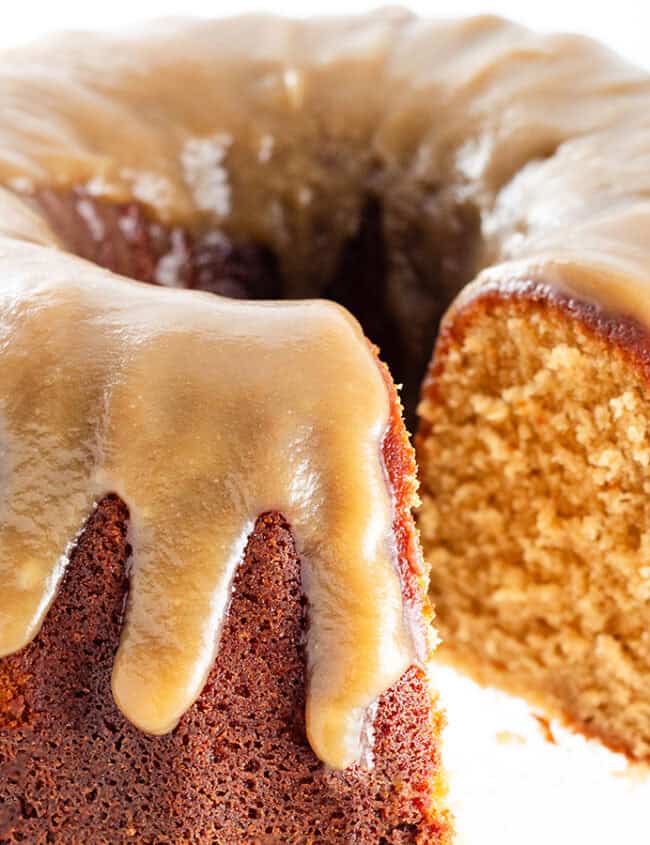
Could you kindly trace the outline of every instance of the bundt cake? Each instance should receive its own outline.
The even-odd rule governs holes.
[[[413,461],[392,383],[347,311],[312,298],[333,300],[353,313],[396,377],[410,426],[420,414],[416,444],[423,485],[418,519],[444,644],[437,654],[481,679],[516,691],[632,756],[650,757],[650,701],[643,684],[650,657],[645,621],[650,564],[646,565],[647,377],[650,355],[648,158],[650,79],[586,38],[536,35],[496,18],[432,22],[392,9],[365,17],[298,21],[256,16],[219,21],[165,20],[128,34],[69,34],[0,56],[1,408],[4,563],[0,565],[0,841],[12,843],[448,843],[439,749],[441,720],[426,668],[435,640],[411,510],[416,498]]]

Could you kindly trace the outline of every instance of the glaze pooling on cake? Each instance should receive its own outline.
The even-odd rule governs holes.
[[[322,758],[341,769],[359,758],[366,708],[403,673],[414,657],[404,617],[392,535],[392,507],[380,455],[388,418],[388,401],[382,376],[356,323],[335,305],[315,301],[285,305],[243,303],[180,291],[147,288],[101,272],[51,249],[8,241],[3,242],[2,325],[5,338],[2,415],[5,453],[2,531],[5,561],[1,604],[0,653],[7,654],[24,646],[36,633],[63,572],[62,552],[80,529],[97,499],[117,491],[130,508],[133,555],[129,604],[112,682],[117,702],[134,724],[151,733],[169,732],[199,694],[213,660],[235,570],[257,515],[269,510],[281,510],[291,522],[303,561],[305,591],[310,604],[308,725],[311,741]]]

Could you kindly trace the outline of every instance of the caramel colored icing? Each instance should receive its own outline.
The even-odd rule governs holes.
[[[378,197],[389,254],[385,300],[403,322],[450,296],[483,270],[464,298],[490,285],[534,276],[650,324],[650,154],[650,79],[586,38],[537,35],[495,18],[432,23],[392,10],[365,17],[298,22],[266,17],[213,21],[161,21],[136,34],[63,36],[0,56],[0,182],[1,250],[2,468],[0,654],[22,647],[37,631],[65,565],[65,552],[98,496],[113,489],[130,505],[134,549],[129,606],[114,675],[115,698],[128,717],[148,732],[167,732],[199,693],[214,654],[235,568],[254,518],[264,509],[281,509],[294,527],[304,560],[305,588],[310,603],[308,723],[311,742],[322,759],[337,767],[358,760],[367,708],[412,660],[391,544],[391,503],[379,455],[389,404],[380,374],[355,322],[334,306],[316,302],[238,304],[193,292],[143,288],[65,254],[28,198],[40,190],[77,188],[108,201],[137,201],[161,222],[265,244],[277,255],[288,294],[317,295],[331,276],[342,246],[357,229],[365,200]],[[446,253],[452,239],[463,248]]]
[[[213,660],[235,570],[257,515],[268,510],[283,511],[292,525],[303,562],[304,586],[310,608],[307,726],[313,748],[324,761],[341,768],[358,758],[366,708],[405,671],[413,657],[402,609],[401,589],[393,558],[392,509],[380,454],[388,417],[388,397],[382,375],[356,322],[340,307],[326,302],[244,303],[194,292],[146,287],[112,275],[46,247],[5,240],[0,243],[2,352],[1,414],[3,451],[0,535],[3,551],[0,567],[0,654],[16,651],[34,635],[54,595],[65,564],[65,551],[98,499],[113,490],[130,506],[133,552],[128,610],[112,679],[117,704],[136,725],[153,734],[168,732],[199,694]]]
[[[0,56],[0,182],[19,192],[82,186],[92,195],[115,201],[138,200],[163,222],[201,230],[219,229],[234,237],[268,245],[278,257],[288,295],[319,294],[330,277],[342,245],[357,229],[366,197],[381,198],[384,230],[390,246],[387,301],[398,317],[434,307],[421,291],[439,282],[448,299],[481,270],[515,259],[538,268],[554,258],[557,245],[566,254],[565,235],[572,238],[571,262],[577,266],[628,263],[632,235],[622,217],[633,213],[633,229],[647,230],[650,78],[589,39],[564,35],[541,36],[492,16],[453,21],[422,20],[396,9],[367,16],[298,21],[250,15],[222,21],[162,20],[123,35],[65,34]],[[468,208],[479,220],[454,254],[446,254],[448,242],[462,232]],[[633,272],[644,276],[647,263],[642,249]],[[606,296],[607,283],[597,282],[598,298]],[[432,266],[438,267],[436,279],[426,276]]]

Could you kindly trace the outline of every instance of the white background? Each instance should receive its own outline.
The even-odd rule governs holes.
[[[552,726],[559,742],[550,745],[525,704],[491,691],[484,691],[448,670],[439,669],[436,677],[448,710],[449,725],[446,738],[445,758],[450,771],[451,799],[457,818],[460,845],[612,845],[650,845],[650,779],[644,770],[628,768],[623,758]],[[264,0],[257,2],[209,2],[205,0],[119,0],[74,2],[67,0],[1,2],[0,46],[19,44],[52,29],[114,28],[156,16],[175,14],[214,16],[261,9],[297,15],[367,11],[380,5],[356,0],[333,0],[317,3]],[[437,16],[464,15],[488,11],[511,17],[536,29],[578,31],[599,38],[640,65],[650,66],[650,41],[643,0],[626,0],[578,2],[491,0],[449,0],[437,3],[414,0],[408,5],[420,13]]]

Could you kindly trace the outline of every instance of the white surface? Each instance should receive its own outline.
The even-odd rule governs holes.
[[[557,744],[549,744],[526,705],[497,693],[482,690],[446,669],[438,672],[441,692],[448,709],[445,757],[450,772],[452,805],[456,813],[460,845],[648,845],[650,841],[650,780],[642,771],[629,769],[621,757],[554,727]],[[333,0],[317,3],[263,0],[256,2],[210,2],[206,0],[144,0],[111,3],[19,0],[3,7],[0,45],[14,45],[53,29],[113,27],[167,14],[219,15],[262,8],[288,14],[361,12],[379,5],[355,0]],[[442,16],[493,12],[508,16],[540,30],[576,30],[599,38],[638,63],[650,66],[643,0],[618,0],[614,3],[498,0],[452,0],[437,3],[414,0],[409,5],[420,13]]]
[[[542,727],[525,703],[493,690],[485,690],[447,668],[437,667],[435,681],[447,710],[448,724],[445,734],[444,759],[449,774],[451,807],[456,817],[457,845],[647,845],[650,841],[650,776],[646,768],[628,765],[624,757],[563,729],[555,722],[550,724],[555,743],[547,741]]]

